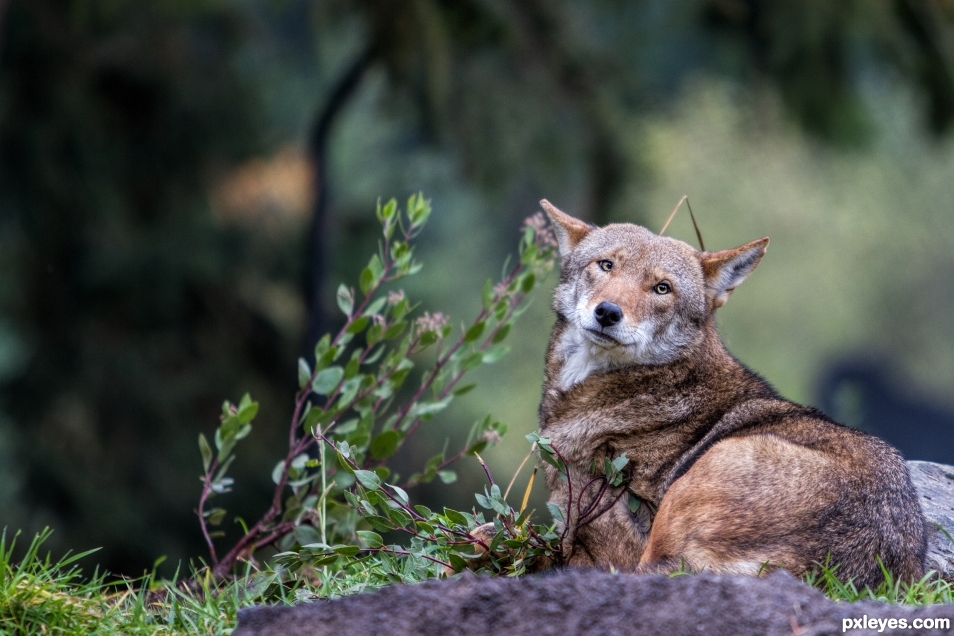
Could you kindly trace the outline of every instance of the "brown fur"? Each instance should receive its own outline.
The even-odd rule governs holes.
[[[755,267],[769,244],[767,238],[723,252],[698,252],[689,245],[625,223],[595,229],[543,202],[561,241],[561,281],[553,295],[557,317],[547,354],[546,377],[540,410],[541,432],[568,461],[571,477],[569,486],[549,464],[545,470],[552,501],[562,508],[568,526],[563,544],[571,564],[645,572],[673,571],[681,568],[757,574],[782,566],[798,575],[826,561],[860,585],[874,584],[882,578],[876,555],[892,573],[908,581],[923,576],[926,536],[923,515],[900,453],[880,439],[835,423],[819,411],[781,399],[768,384],[733,358],[724,348],[715,329],[714,312]],[[607,489],[597,507],[606,513],[582,525],[578,516],[599,492],[595,484],[583,491],[597,465],[625,452],[629,481],[620,489]],[[624,318],[616,325],[597,324],[592,312],[604,301],[617,305]],[[631,514],[630,494],[658,509],[649,530],[645,506]]]

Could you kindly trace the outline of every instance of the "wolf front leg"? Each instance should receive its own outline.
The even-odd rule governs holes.
[[[557,530],[562,536],[561,548],[565,565],[580,567],[597,567],[622,571],[635,571],[646,545],[650,527],[648,511],[630,510],[629,493],[625,487],[608,487],[604,478],[573,466],[569,467],[569,480],[564,482],[554,467],[547,466],[547,479],[551,492],[550,503],[557,505],[563,517],[563,521],[557,520]]]

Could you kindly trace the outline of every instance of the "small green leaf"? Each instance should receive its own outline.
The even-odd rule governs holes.
[[[547,507],[555,520],[563,522],[565,519],[561,510],[557,504],[553,503],[547,503]]]
[[[375,300],[363,311],[363,315],[367,316],[371,316],[379,313],[386,303],[387,299],[386,297],[382,297]]]
[[[387,458],[394,454],[402,437],[398,431],[391,430],[387,430],[375,437],[370,444],[369,450],[372,457],[377,460],[382,460]]]
[[[359,285],[362,293],[366,295],[374,283],[374,275],[370,268],[366,267],[361,272],[359,278]]]
[[[243,397],[238,408],[237,417],[239,424],[243,425],[253,420],[257,413],[260,405],[252,400],[247,392]]]
[[[368,365],[374,364],[383,354],[387,347],[383,345],[375,349],[366,357],[364,363]]]
[[[410,516],[403,510],[396,508],[386,508],[384,511],[388,518],[399,527],[406,527],[411,524],[412,520]]]
[[[444,507],[444,516],[450,521],[455,524],[463,526],[468,526],[467,518],[461,513],[455,510]]]
[[[234,479],[226,477],[213,481],[210,485],[212,491],[217,494],[220,494],[231,491],[231,487],[234,483]]]
[[[368,266],[360,273],[359,283],[362,291],[366,296],[370,290],[379,283],[383,273],[383,266],[378,255],[374,254],[370,260]]]
[[[628,507],[631,513],[635,514],[638,511],[642,504],[642,499],[630,492],[628,499]]]
[[[530,292],[533,288],[535,284],[535,277],[533,273],[528,273],[523,279],[521,287],[521,291],[526,294]]]
[[[304,388],[309,382],[311,374],[311,370],[307,362],[304,358],[298,358],[298,382],[300,388]]]
[[[403,332],[407,325],[407,321],[398,321],[388,327],[384,332],[383,339],[388,340],[395,338]]]
[[[369,347],[373,346],[381,340],[384,332],[382,325],[374,322],[368,330],[366,336],[366,342]]]
[[[424,199],[420,193],[410,197],[408,201],[407,210],[408,219],[413,227],[418,227],[425,224],[431,212],[431,205],[429,200]]]
[[[205,513],[207,520],[210,525],[217,526],[221,524],[226,514],[226,510],[223,508],[214,508]]]
[[[369,490],[375,491],[379,489],[381,484],[381,479],[374,472],[367,470],[355,470],[354,475],[361,484],[363,486]]]
[[[300,545],[304,546],[321,542],[321,536],[317,529],[310,525],[302,524],[295,527],[293,532],[296,540]]]
[[[342,367],[336,365],[324,369],[317,374],[312,382],[312,389],[316,394],[326,395],[330,393],[338,384],[344,376],[344,371]]]
[[[485,440],[479,440],[468,447],[466,451],[467,454],[472,455],[477,454],[483,452],[487,447],[489,443]]]
[[[293,458],[291,462],[291,467],[298,471],[300,471],[304,469],[309,459],[308,453],[301,453]]]
[[[406,492],[398,486],[389,484],[390,488],[394,491],[395,494],[406,506],[409,502],[409,498]]]
[[[346,332],[352,334],[356,334],[362,332],[367,326],[370,321],[370,317],[365,315],[360,317],[356,319],[348,326]]]
[[[501,326],[498,330],[494,335],[491,341],[492,344],[496,344],[502,342],[507,336],[512,326],[508,323]]]
[[[212,461],[213,453],[211,448],[204,434],[200,433],[198,438],[198,442],[205,472],[208,472]]]
[[[482,362],[485,364],[492,364],[496,362],[509,352],[510,349],[509,345],[502,344],[498,344],[492,346],[485,351],[482,358]]]
[[[440,480],[445,484],[450,484],[456,482],[457,478],[456,472],[451,470],[442,470],[437,473]]]
[[[349,433],[353,431],[357,428],[359,422],[359,418],[352,418],[342,423],[337,425],[333,429],[333,433],[343,435]]]
[[[489,310],[493,302],[493,294],[492,281],[488,278],[485,282],[481,293],[483,307],[485,310]]]
[[[416,403],[412,408],[406,421],[408,423],[419,417],[436,413],[442,411],[449,405],[453,398],[452,395],[437,401],[424,401]]]
[[[273,482],[277,485],[280,481],[283,473],[285,469],[285,460],[279,460],[273,469],[271,476]]]
[[[301,558],[311,565],[317,567],[317,566],[330,565],[338,560],[338,555],[333,553],[322,553],[309,557],[311,558]]]
[[[382,218],[386,220],[392,219],[397,211],[397,203],[396,199],[392,198],[383,206],[382,213]]]
[[[336,299],[339,308],[346,317],[350,317],[352,313],[354,304],[353,292],[343,283],[337,289]]]
[[[383,546],[383,539],[378,533],[371,531],[357,531],[356,533],[361,540],[370,548],[378,548]]]
[[[545,452],[541,452],[541,459],[545,462],[553,466],[559,470],[561,468],[561,464],[558,457],[551,453]]]
[[[329,349],[330,345],[331,338],[329,334],[325,334],[316,344],[314,353],[316,360],[320,360],[324,354]]]
[[[415,524],[420,531],[427,535],[433,536],[435,533],[435,529],[433,525],[427,522],[423,521],[416,521]]]
[[[477,385],[475,383],[471,383],[457,388],[451,393],[455,396],[461,396],[469,392],[474,389]]]
[[[331,546],[333,551],[340,556],[347,557],[351,557],[356,555],[361,550],[359,546],[347,545],[342,544],[340,545]]]
[[[383,532],[388,532],[395,529],[394,523],[385,517],[377,515],[368,515],[363,518],[373,527]]]
[[[349,379],[353,377],[358,373],[360,366],[359,356],[361,350],[356,350],[352,357],[345,366],[344,373],[344,378]]]
[[[477,340],[482,334],[486,325],[485,321],[479,321],[473,325],[466,331],[464,340],[467,342],[472,342]]]
[[[617,471],[621,471],[629,462],[628,458],[625,453],[618,457],[612,461],[612,464]]]
[[[461,370],[466,371],[476,368],[483,362],[484,352],[480,351],[474,351],[468,355],[461,361],[460,366]]]

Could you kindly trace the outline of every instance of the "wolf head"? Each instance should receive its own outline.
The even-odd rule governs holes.
[[[657,235],[642,227],[630,224],[614,224],[597,228],[564,213],[545,200],[540,203],[553,224],[561,253],[561,278],[554,294],[554,310],[566,320],[567,327],[557,345],[557,354],[564,360],[559,383],[566,389],[594,371],[633,365],[658,365],[673,361],[704,337],[704,329],[716,309],[725,303],[731,293],[754,269],[764,254],[770,239],[766,237],[734,249],[715,252],[701,252],[682,241]]]

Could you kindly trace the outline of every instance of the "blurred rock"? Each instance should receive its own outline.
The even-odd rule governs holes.
[[[850,634],[949,634],[949,629],[912,629],[913,619],[954,618],[954,608],[946,604],[915,608],[875,602],[836,603],[781,570],[764,578],[706,573],[676,577],[616,575],[594,570],[567,570],[517,579],[464,576],[450,580],[435,580],[417,585],[393,585],[371,593],[288,607],[260,607],[241,610],[235,636],[313,636],[347,634],[412,634],[442,636],[453,634],[521,634],[570,636],[584,634],[649,636],[653,635],[704,634],[711,636]],[[901,619],[907,621],[907,629],[900,626]]]
[[[924,461],[907,461],[912,480],[918,492],[930,531],[927,561],[927,567],[941,572],[946,578],[954,579],[954,513],[954,466]]]
[[[910,380],[899,376],[895,370],[897,363],[887,359],[865,356],[850,356],[833,363],[822,373],[816,389],[817,401],[821,409],[837,421],[861,429],[884,439],[901,451],[904,458],[954,464],[954,414],[949,405],[937,402],[913,389]]]

